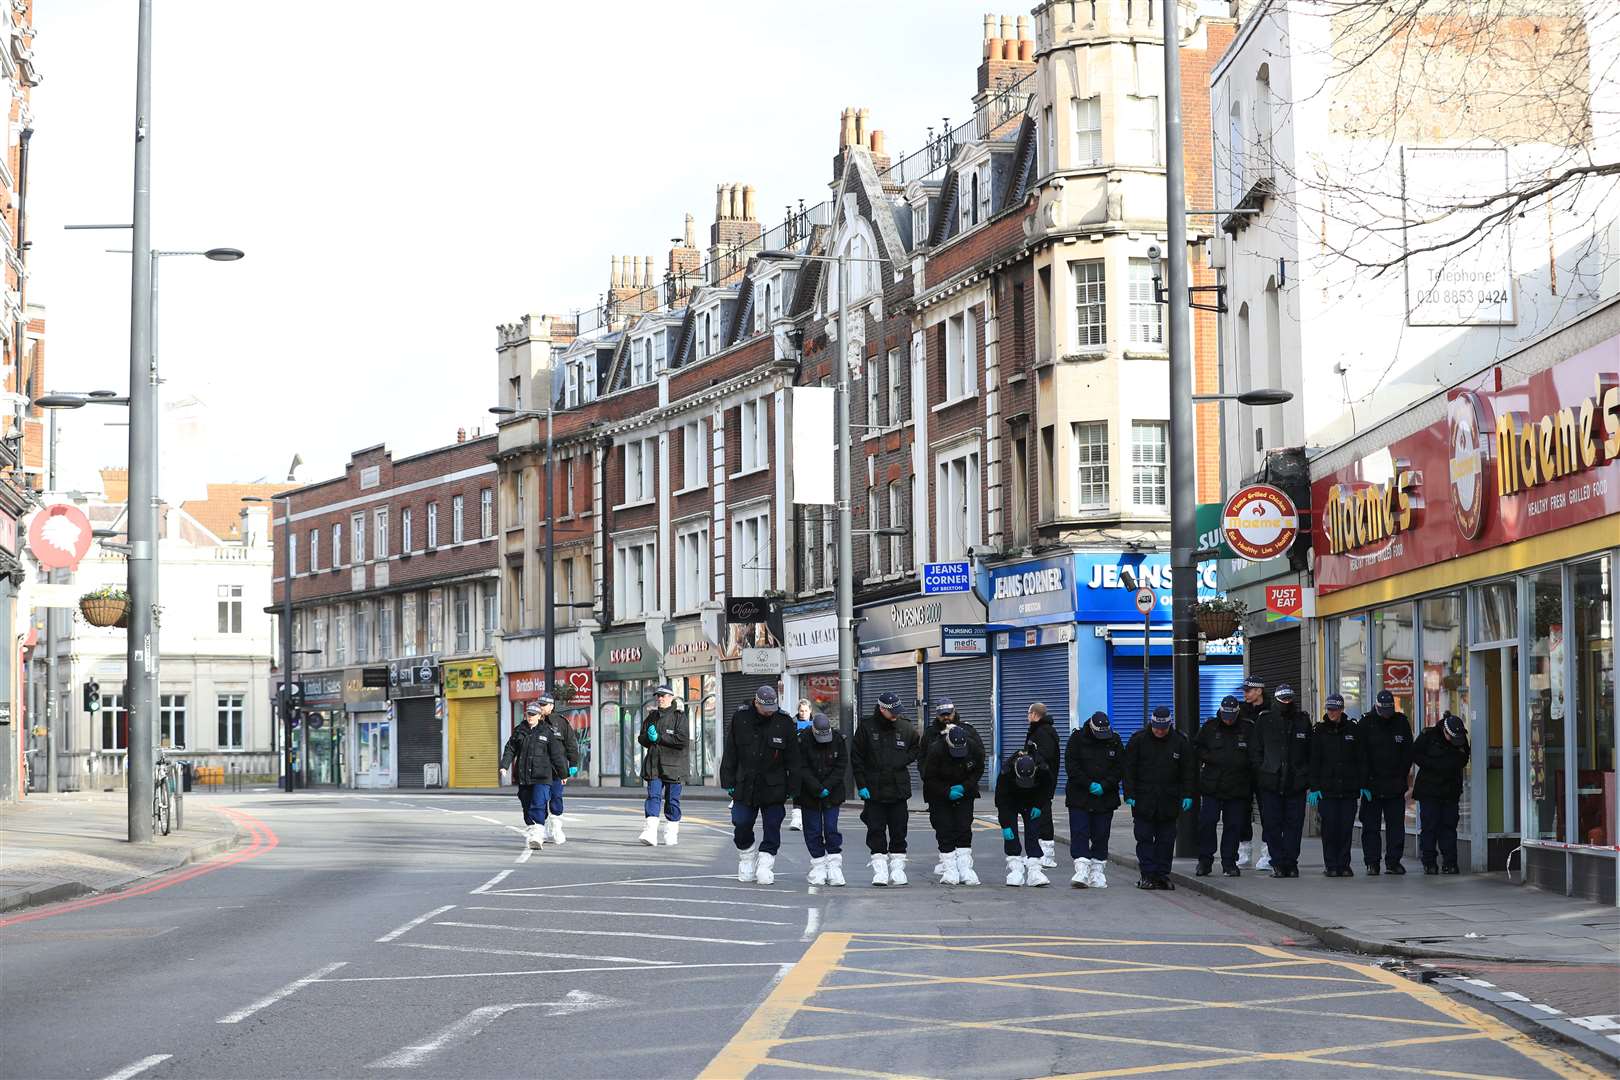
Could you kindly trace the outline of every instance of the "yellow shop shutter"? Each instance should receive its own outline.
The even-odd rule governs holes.
[[[491,788],[498,786],[499,746],[499,697],[457,699],[451,702],[451,787]]]

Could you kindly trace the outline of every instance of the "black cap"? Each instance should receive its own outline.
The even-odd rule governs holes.
[[[1014,781],[1018,787],[1026,789],[1034,787],[1036,780],[1037,763],[1031,755],[1022,752],[1014,756],[1011,765],[1011,770]]]
[[[1245,680],[1242,687],[1246,690],[1253,689],[1264,691],[1266,685],[1263,680],[1251,677]]]
[[[1109,718],[1105,712],[1099,710],[1093,713],[1088,720],[1088,724],[1096,731],[1101,732],[1105,732],[1111,729],[1111,723]]]
[[[1171,711],[1168,706],[1161,705],[1154,708],[1149,722],[1152,726],[1162,728],[1171,726],[1172,722]]]
[[[1342,709],[1345,703],[1344,697],[1340,694],[1336,693],[1328,694],[1325,700],[1325,706],[1329,709],[1337,708]]]
[[[1466,724],[1461,718],[1447,712],[1441,721],[1445,733],[1453,739],[1462,739],[1467,737]]]
[[[812,717],[810,723],[810,729],[813,740],[820,744],[830,743],[833,739],[833,731],[831,723],[828,717],[821,713],[815,713]]]
[[[1239,712],[1240,706],[1238,701],[1233,695],[1227,695],[1222,700],[1220,706],[1220,711],[1223,716],[1235,716]]]
[[[878,697],[877,704],[881,707],[894,711],[899,710],[900,700],[898,695],[892,692],[883,692]]]
[[[944,737],[945,744],[951,756],[957,758],[967,757],[969,745],[967,734],[960,726],[954,725],[946,730]]]
[[[1279,684],[1274,693],[1274,697],[1281,701],[1291,701],[1295,698],[1295,693],[1292,687],[1287,684]]]
[[[775,688],[767,684],[757,688],[754,697],[755,702],[760,705],[777,706],[778,698]]]
[[[935,707],[935,711],[937,715],[943,715],[952,713],[955,708],[953,700],[948,697],[943,697],[938,700]]]

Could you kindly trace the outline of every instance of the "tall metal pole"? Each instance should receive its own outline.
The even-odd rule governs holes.
[[[1190,738],[1196,734],[1199,707],[1198,634],[1193,606],[1196,600],[1196,471],[1188,261],[1178,22],[1179,0],[1163,0],[1163,64],[1165,83],[1169,349],[1169,412],[1173,665],[1174,712],[1179,729]],[[1178,830],[1178,854],[1196,854],[1194,822],[1183,813]]]
[[[153,614],[149,647],[153,660],[151,670],[151,691],[155,714],[161,700],[157,671],[161,660],[161,622],[157,613],[161,608],[161,545],[163,533],[161,518],[162,502],[159,447],[161,428],[161,402],[159,304],[161,251],[153,250],[150,254],[150,324],[149,328],[151,401],[152,417],[149,434],[152,490],[148,513],[150,534],[153,544],[150,607]]]
[[[279,694],[280,716],[283,732],[284,791],[291,794],[294,790],[293,763],[292,687],[295,676],[295,657],[293,651],[293,601],[292,594],[293,580],[291,498],[286,496],[283,505],[283,519],[284,529],[282,539],[284,573],[281,627],[282,659],[282,676]]]
[[[47,683],[45,693],[46,762],[47,768],[47,791],[54,794],[59,791],[58,761],[59,745],[57,685],[56,608],[46,606],[46,665]],[[49,411],[48,434],[47,491],[54,494],[56,486],[57,411],[53,408]],[[46,581],[54,583],[57,575],[55,569],[48,569]]]
[[[838,255],[838,335],[839,349],[837,395],[837,465],[839,477],[839,493],[837,542],[838,571],[836,596],[838,632],[840,722],[845,733],[853,731],[856,711],[855,682],[855,646],[853,604],[852,509],[849,349],[852,338],[847,300],[850,285],[848,272],[849,262],[846,249]]]
[[[546,432],[543,503],[545,510],[545,562],[543,575],[544,598],[543,603],[545,692],[550,693],[555,684],[555,573],[554,561],[553,428],[554,398],[548,386],[548,405],[546,413]]]
[[[152,0],[139,0],[132,227],[128,529],[131,549],[128,562],[128,587],[131,611],[126,650],[126,695],[129,729],[128,759],[128,837],[132,843],[152,840],[151,807],[154,777],[154,681],[157,674],[157,658],[152,651],[152,627],[156,577],[152,508],[156,462],[151,458],[156,388],[151,349],[151,283],[150,206]]]

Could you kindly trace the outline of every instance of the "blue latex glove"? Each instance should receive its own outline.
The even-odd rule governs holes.
[[[647,728],[647,736],[650,742],[657,742],[658,738],[658,731],[655,724],[649,724]]]
[[[1318,805],[1321,795],[1320,791],[1313,790],[1308,792],[1306,801],[1310,806],[1314,807]]]
[[[1370,789],[1364,788],[1360,788],[1360,796],[1365,800],[1372,800],[1372,795]]]
[[[859,788],[857,793],[860,798],[864,800],[870,800],[871,797],[869,789],[865,787]]]
[[[1010,827],[1004,827],[1002,830],[1002,834],[1005,840],[1009,841],[1013,841],[1016,835],[1014,829]]]
[[[1193,801],[1191,798],[1184,798],[1181,802],[1181,810],[1184,812],[1190,811]]]
[[[570,778],[577,777],[579,770],[579,766],[570,766],[568,772]]]
[[[962,799],[965,795],[965,789],[963,785],[962,784],[952,785],[948,791],[948,796],[953,802]]]
[[[733,787],[726,788],[728,796],[734,797],[736,789]]]
[[[1089,793],[1094,796],[1099,796],[1103,794],[1103,786],[1098,782],[1092,782],[1089,786]]]
[[[1040,818],[1042,813],[1041,808],[1037,806],[1032,808],[1030,812],[1030,816],[1032,820]]]
[[[1125,800],[1125,804],[1127,807],[1134,808],[1136,801],[1134,798],[1128,798]]]
[[[824,787],[818,793],[820,798],[826,798],[830,796],[830,789]]]

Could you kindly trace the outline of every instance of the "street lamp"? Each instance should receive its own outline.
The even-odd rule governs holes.
[[[1274,388],[1260,388],[1235,394],[1218,393],[1208,394],[1196,394],[1192,396],[1192,401],[1197,403],[1225,401],[1235,401],[1243,405],[1261,407],[1285,404],[1293,399],[1292,391]]]
[[[850,364],[848,319],[849,263],[856,262],[883,264],[886,260],[850,257],[844,250],[835,256],[802,254],[780,249],[764,249],[756,256],[763,261],[814,261],[834,263],[838,266],[838,329],[840,352],[836,390],[836,455],[840,502],[837,506],[838,571],[836,601],[839,636],[839,709],[844,731],[853,730],[856,709],[855,688],[855,650],[853,604],[852,484],[851,479],[849,377]]]

